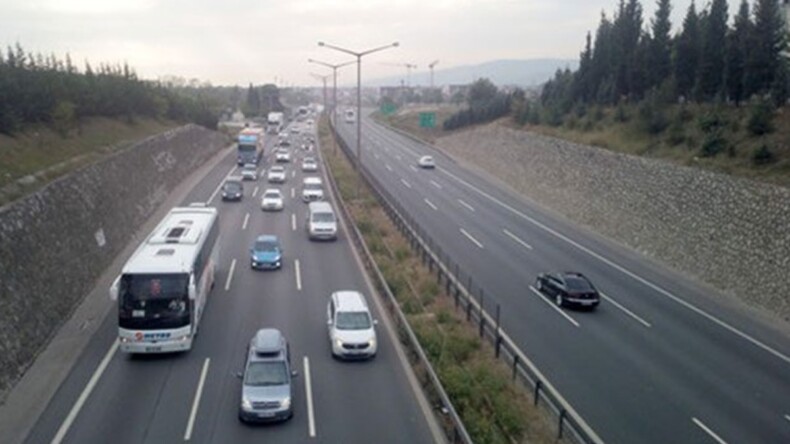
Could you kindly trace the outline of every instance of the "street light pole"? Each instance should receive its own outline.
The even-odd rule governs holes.
[[[337,106],[337,71],[339,68],[347,66],[357,62],[351,61],[339,64],[332,64],[325,62],[313,59],[308,59],[308,62],[317,64],[331,68],[333,71],[333,92],[332,113],[332,117],[336,126],[337,122],[337,112],[336,114]],[[335,149],[336,151],[336,144]]]
[[[318,42],[319,46],[336,50],[356,57],[357,61],[357,114],[356,118],[357,122],[356,159],[356,166],[358,175],[357,188],[357,196],[360,196],[360,181],[362,161],[361,154],[361,57],[372,53],[399,46],[398,42],[360,52],[353,51],[322,42]]]

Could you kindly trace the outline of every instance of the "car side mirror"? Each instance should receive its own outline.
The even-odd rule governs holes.
[[[241,372],[236,372],[235,375],[236,378],[241,379],[243,378],[243,373]]]
[[[120,274],[113,282],[109,290],[109,296],[112,302],[113,301],[117,301],[118,297],[119,290]]]
[[[327,320],[327,325],[331,326],[333,323],[334,322],[330,319]]]
[[[374,325],[378,325],[378,320],[376,319],[374,319],[373,322]]]
[[[291,377],[294,378],[299,376],[299,374],[298,370],[292,370],[291,373]]]

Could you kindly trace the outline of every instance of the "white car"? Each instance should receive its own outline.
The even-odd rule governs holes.
[[[377,321],[373,319],[364,297],[361,293],[354,291],[337,291],[332,294],[327,309],[327,322],[332,353],[334,357],[351,359],[370,358],[375,357],[377,350],[377,340],[375,328]]]
[[[278,149],[275,154],[275,158],[276,162],[290,162],[290,152],[286,149]]]
[[[421,157],[420,157],[418,161],[418,165],[420,168],[431,169],[435,168],[435,162],[432,156],[426,155]]]
[[[286,180],[286,169],[282,166],[272,166],[269,170],[267,174],[267,181],[270,183],[284,183]]]
[[[257,165],[250,163],[244,164],[242,168],[241,173],[242,180],[257,180],[258,178]]]
[[[318,169],[318,165],[315,158],[311,157],[305,157],[302,162],[302,171],[307,172],[316,172]]]
[[[262,195],[261,206],[262,211],[278,211],[284,209],[284,202],[282,194],[279,189],[266,189]]]
[[[307,177],[303,179],[302,200],[307,203],[315,201],[323,200],[324,196],[323,189],[323,185],[321,179],[318,177]]]

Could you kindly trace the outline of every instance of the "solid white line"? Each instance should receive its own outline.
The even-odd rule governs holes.
[[[250,215],[251,214],[247,213],[244,218],[242,226],[242,230],[246,230],[248,223]]]
[[[424,198],[424,202],[430,207],[434,210],[437,210],[437,206],[435,205],[426,198],[425,200]]]
[[[432,185],[438,189],[442,189],[442,186],[438,183],[433,180],[430,180],[431,185]]]
[[[460,232],[465,236],[472,242],[480,248],[482,249],[484,248],[482,244],[465,230],[461,227]]]
[[[295,213],[292,213],[291,218],[292,231],[296,231],[296,217]]]
[[[650,328],[651,324],[646,321],[608,296],[601,292],[599,292],[600,296],[611,303],[616,307],[631,317],[645,326],[645,327]]]
[[[302,287],[301,277],[300,270],[300,263],[298,259],[297,258],[294,262],[295,266],[295,278],[296,282],[297,290],[301,291]]]
[[[411,165],[409,165],[410,169],[411,169],[415,172],[417,172],[417,168],[415,166]]]
[[[259,186],[256,186],[253,191],[252,196],[252,197],[256,197],[257,194],[259,190]]]
[[[230,287],[231,283],[231,282],[235,268],[236,263],[236,259],[233,259],[230,267],[225,286],[225,291],[228,291]]]
[[[456,200],[463,206],[470,210],[470,211],[475,212],[475,210],[472,206],[460,199]]]
[[[385,164],[385,166],[387,169],[388,170],[391,172],[393,171],[392,167],[388,164]]]
[[[545,296],[540,293],[537,289],[530,285],[529,289],[538,296],[540,300],[541,300],[561,315],[573,325],[578,328],[580,325],[578,322],[566,313],[560,308],[556,306],[556,304],[551,301],[547,300]]]
[[[785,419],[789,421],[790,421],[790,415],[784,415]]]
[[[236,168],[235,164],[223,178],[217,186],[206,202],[205,201],[206,205],[209,205],[221,188],[224,183],[225,179],[227,179],[233,172]]]
[[[701,421],[694,417],[692,417],[692,421],[699,427],[715,440],[717,442],[720,444],[727,444],[727,443],[703,423]]]
[[[292,187],[291,190],[291,197],[292,199],[295,198],[295,188]]]
[[[411,184],[404,179],[401,179],[402,184],[408,188],[412,188]]]
[[[676,296],[659,286],[639,276],[627,269],[589,249],[532,218],[474,186],[444,169],[439,170],[451,177],[516,215],[569,244],[614,268],[646,286],[652,289],[725,329],[750,342],[754,345],[790,364],[790,357],[774,349],[758,340],[688,302]]]
[[[292,170],[292,178],[294,178],[296,174],[296,170]]]
[[[529,250],[532,250],[533,248],[532,246],[521,239],[506,229],[503,229],[504,234],[508,236],[516,242],[523,246],[524,247]]]
[[[305,377],[305,387],[307,402],[308,423],[309,435],[313,439],[316,435],[315,423],[313,403],[312,390],[310,371],[309,360],[307,356],[304,356],[303,361]]]
[[[198,385],[196,391],[184,437],[185,442],[186,441],[190,440],[198,408],[210,362],[210,358],[206,358],[203,365]]]
[[[119,341],[116,339],[106,354],[93,374],[74,405],[58,430],[54,438],[52,439],[51,444],[60,444],[65,437],[69,429],[73,423],[87,399],[98,382],[106,368],[116,352],[119,346]]]

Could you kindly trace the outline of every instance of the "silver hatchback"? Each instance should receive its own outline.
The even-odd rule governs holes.
[[[237,375],[242,379],[241,400],[239,410],[239,419],[244,422],[266,422],[283,421],[291,418],[293,414],[292,397],[292,378],[297,376],[297,372],[291,369],[289,347],[286,340],[279,330],[269,328],[259,330],[249,343],[244,372]]]

